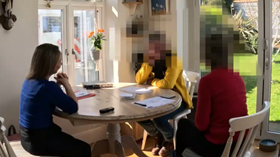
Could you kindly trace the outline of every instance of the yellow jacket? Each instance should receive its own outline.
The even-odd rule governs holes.
[[[183,80],[182,72],[183,72],[182,68],[168,67],[167,66],[167,70],[166,70],[164,79],[160,79],[154,78],[151,84],[152,85],[156,87],[167,89],[173,89],[174,87],[174,85],[188,106],[186,107],[189,108],[193,108],[193,105],[190,97],[187,90],[184,79]],[[152,72],[152,66],[151,66],[147,63],[143,63],[139,71],[137,72],[136,77],[136,82],[139,84],[144,84],[148,79],[150,75],[154,75]]]

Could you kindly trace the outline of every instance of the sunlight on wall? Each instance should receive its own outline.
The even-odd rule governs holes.
[[[116,54],[115,50],[116,48],[115,41],[116,43],[115,38],[116,38],[115,35],[116,34],[115,29],[116,28],[112,27],[110,28],[109,29],[109,46],[110,44],[109,49],[109,58],[110,60],[114,60],[115,58],[115,54]]]
[[[112,12],[114,13],[117,18],[118,16],[118,12],[112,5]]]

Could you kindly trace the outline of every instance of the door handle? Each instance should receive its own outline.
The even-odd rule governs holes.
[[[68,56],[69,56],[68,50],[66,48],[65,50],[65,55]]]
[[[266,39],[264,39],[264,44],[263,42],[264,45],[263,46],[265,53],[265,66],[267,71],[269,69],[270,61],[271,63],[270,56],[270,49],[267,48],[269,47],[268,40]]]
[[[68,55],[69,57],[68,49],[65,49],[65,53],[64,51],[66,57],[67,65],[68,63]]]

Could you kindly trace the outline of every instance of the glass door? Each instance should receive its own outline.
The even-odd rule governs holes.
[[[65,31],[66,31],[65,25],[66,17],[66,7],[59,7],[55,6],[50,9],[51,8],[48,8],[44,5],[40,6],[39,5],[38,16],[38,32],[39,38],[38,36],[39,42],[37,43],[41,44],[46,43],[50,43],[58,46],[63,55],[62,54],[63,66],[57,71],[60,72],[64,71],[62,72],[68,73],[67,68],[67,58],[64,53],[63,53],[66,48],[67,43],[66,42],[66,35]],[[53,76],[55,75],[51,76],[50,80],[54,80]]]
[[[88,36],[90,32],[95,30],[95,11],[93,7],[73,7],[71,21],[74,23],[70,24],[73,26],[73,30],[71,33],[72,37],[73,35],[72,48],[72,58],[73,68],[72,72],[75,79],[74,84],[77,85],[81,84],[81,82],[87,82],[98,81],[99,79],[99,73],[97,65],[95,61],[91,52],[91,44],[89,38],[88,40]]]
[[[264,95],[263,99],[266,101],[270,101],[270,111],[262,126],[262,134],[263,138],[268,138],[276,140],[278,142],[280,142],[280,113],[279,111],[280,107],[279,102],[280,104],[280,58],[279,54],[280,48],[280,15],[279,11],[280,7],[280,1],[264,0],[265,15],[265,29],[264,34],[265,38],[264,57],[265,58],[264,63],[263,69],[264,75],[264,90],[263,95]]]

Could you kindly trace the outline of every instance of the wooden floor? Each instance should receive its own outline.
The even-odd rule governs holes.
[[[276,157],[280,157],[280,156],[278,156],[279,154],[279,144],[278,147],[277,151],[269,153],[263,152],[259,150],[258,145],[258,141],[256,141],[251,149],[252,154],[251,157]],[[144,151],[145,154],[149,157],[160,157],[158,156],[153,156],[151,152],[150,152],[154,144],[153,140],[149,139],[147,139],[147,142],[146,147]],[[129,157],[138,157],[132,152],[128,150],[126,150],[126,156]],[[117,156],[108,154],[101,156],[103,157],[115,157]],[[139,143],[139,147],[141,148],[141,143]]]
[[[148,138],[147,140],[146,147],[144,151],[145,154],[149,157],[154,157],[151,152],[152,149],[154,145],[154,141],[152,139]],[[133,152],[129,150],[125,150],[126,156],[129,157],[137,157]],[[117,156],[113,155],[105,154],[107,155],[103,155],[100,157],[115,157]],[[141,149],[141,142],[138,143],[140,144],[138,144]],[[158,157],[160,156],[155,156]]]
[[[258,141],[256,141],[251,149],[252,154],[251,157],[280,157],[278,156],[279,150],[279,144],[277,151],[269,153],[267,153],[263,152],[258,149]],[[11,144],[13,148],[16,153],[17,157],[35,157],[24,151],[20,143],[21,142],[11,142]],[[149,157],[154,157],[150,152],[154,144],[154,141],[148,138],[147,141],[146,147],[144,151],[145,154]],[[125,151],[127,157],[137,157],[132,151],[128,150]],[[105,154],[107,155],[103,155],[100,157],[116,157],[115,155]],[[141,147],[141,142],[139,142],[139,147]]]

